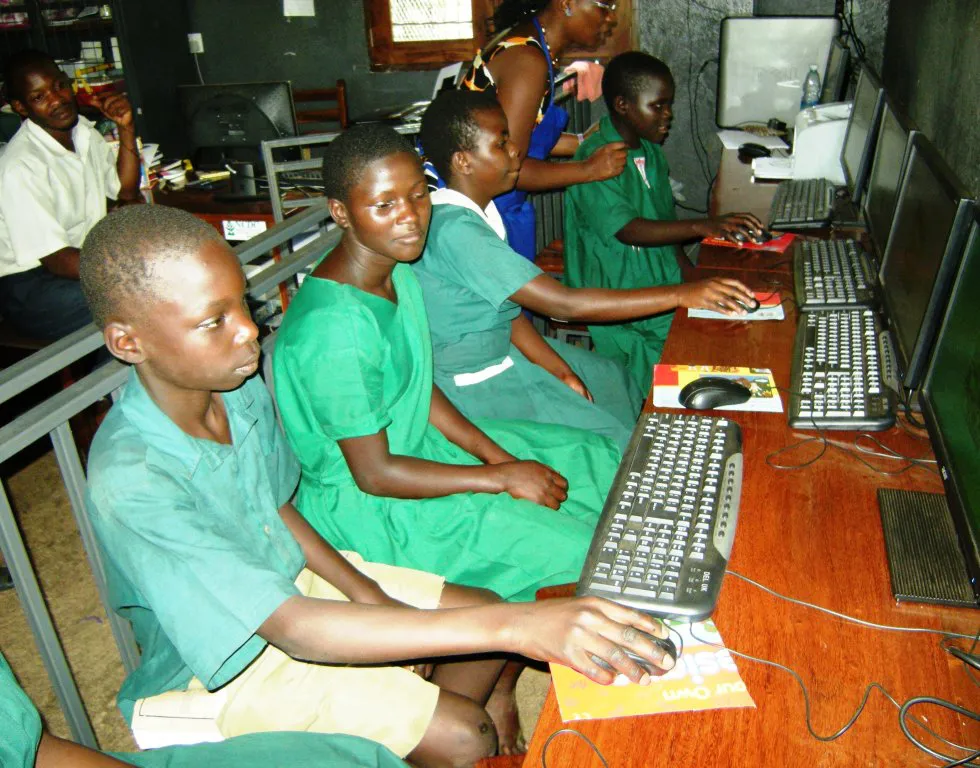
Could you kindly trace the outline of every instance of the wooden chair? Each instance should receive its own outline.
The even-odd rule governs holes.
[[[293,99],[296,106],[296,115],[299,133],[305,135],[336,130],[338,125],[341,131],[349,126],[346,84],[343,79],[338,79],[335,87],[329,88],[297,89],[293,91]]]

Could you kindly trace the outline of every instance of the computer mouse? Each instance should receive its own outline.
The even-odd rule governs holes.
[[[753,158],[767,157],[771,156],[771,150],[761,144],[753,143],[746,143],[739,146],[738,151],[739,160],[744,163],[750,162]]]
[[[773,234],[768,230],[762,229],[764,230],[757,230],[751,237],[752,242],[760,245],[770,241],[774,238]]]
[[[737,230],[728,236],[730,240],[740,243],[746,243],[750,238],[742,231]]]
[[[758,310],[761,305],[757,298],[753,298],[751,302],[747,303],[740,300],[736,299],[736,304],[750,314]]]
[[[751,390],[743,384],[728,378],[716,376],[705,376],[691,382],[682,389],[679,396],[679,401],[685,408],[699,410],[708,410],[721,406],[741,403],[751,399]]]
[[[659,638],[637,629],[638,634],[652,643],[676,663],[678,656],[675,644],[670,638]],[[628,649],[624,649],[626,655],[650,675],[654,677],[661,676],[670,670],[659,667]],[[611,672],[615,672],[614,668],[604,660],[594,654],[590,654],[593,661],[599,666]]]

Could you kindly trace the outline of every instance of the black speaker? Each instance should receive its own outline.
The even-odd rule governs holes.
[[[835,16],[837,0],[753,0],[753,15],[758,16]]]

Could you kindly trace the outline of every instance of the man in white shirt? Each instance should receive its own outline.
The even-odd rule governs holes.
[[[21,334],[34,338],[55,339],[92,322],[78,283],[79,250],[90,229],[107,214],[107,198],[131,202],[139,197],[139,160],[131,107],[126,97],[118,93],[94,102],[104,115],[116,123],[121,144],[117,158],[89,119],[80,116],[70,80],[47,54],[29,49],[9,58],[4,68],[4,80],[12,109],[25,120],[0,157],[0,315]]]

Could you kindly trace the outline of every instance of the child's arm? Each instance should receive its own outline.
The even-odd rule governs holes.
[[[754,300],[754,295],[742,282],[727,278],[712,278],[690,283],[626,290],[591,288],[571,288],[545,275],[540,275],[523,286],[510,297],[512,301],[537,313],[564,321],[581,322],[615,322],[632,320],[673,310],[679,307],[706,308],[726,312],[732,315],[744,314],[745,310],[737,304],[737,299],[750,305]]]
[[[500,651],[568,665],[599,683],[610,683],[614,676],[590,657],[594,655],[637,682],[646,682],[645,673],[622,652],[627,648],[665,668],[671,667],[660,650],[634,629],[664,638],[666,632],[657,620],[600,598],[549,600],[536,603],[505,603],[448,609],[426,610],[393,606],[371,606],[294,596],[285,601],[258,629],[259,636],[295,658],[326,663],[379,663]]]
[[[565,360],[546,342],[523,313],[512,322],[511,341],[531,362],[543,368],[586,399],[593,401],[593,397],[583,382],[574,372]]]
[[[434,386],[430,420],[448,439],[487,463],[478,465],[452,465],[390,453],[386,430],[363,437],[343,439],[338,442],[356,484],[364,492],[376,496],[411,499],[435,498],[465,492],[504,493],[555,509],[567,498],[567,482],[562,476],[538,462],[518,461],[494,444],[451,406]],[[446,405],[455,412],[455,416],[446,411]],[[469,427],[460,425],[460,419]]]
[[[61,768],[66,765],[75,768],[128,768],[129,764],[121,761],[111,756],[54,736],[45,731],[41,737],[34,768]]]
[[[392,604],[398,602],[386,595],[376,582],[357,569],[318,533],[301,515],[290,501],[279,509],[280,516],[290,532],[299,544],[309,569],[335,587],[353,602],[377,604],[387,603]]]
[[[625,244],[643,247],[650,247],[680,243],[704,237],[727,238],[732,239],[737,232],[750,239],[765,229],[761,221],[750,213],[734,213],[712,218],[663,221],[637,217],[621,228],[616,234],[616,239]]]

